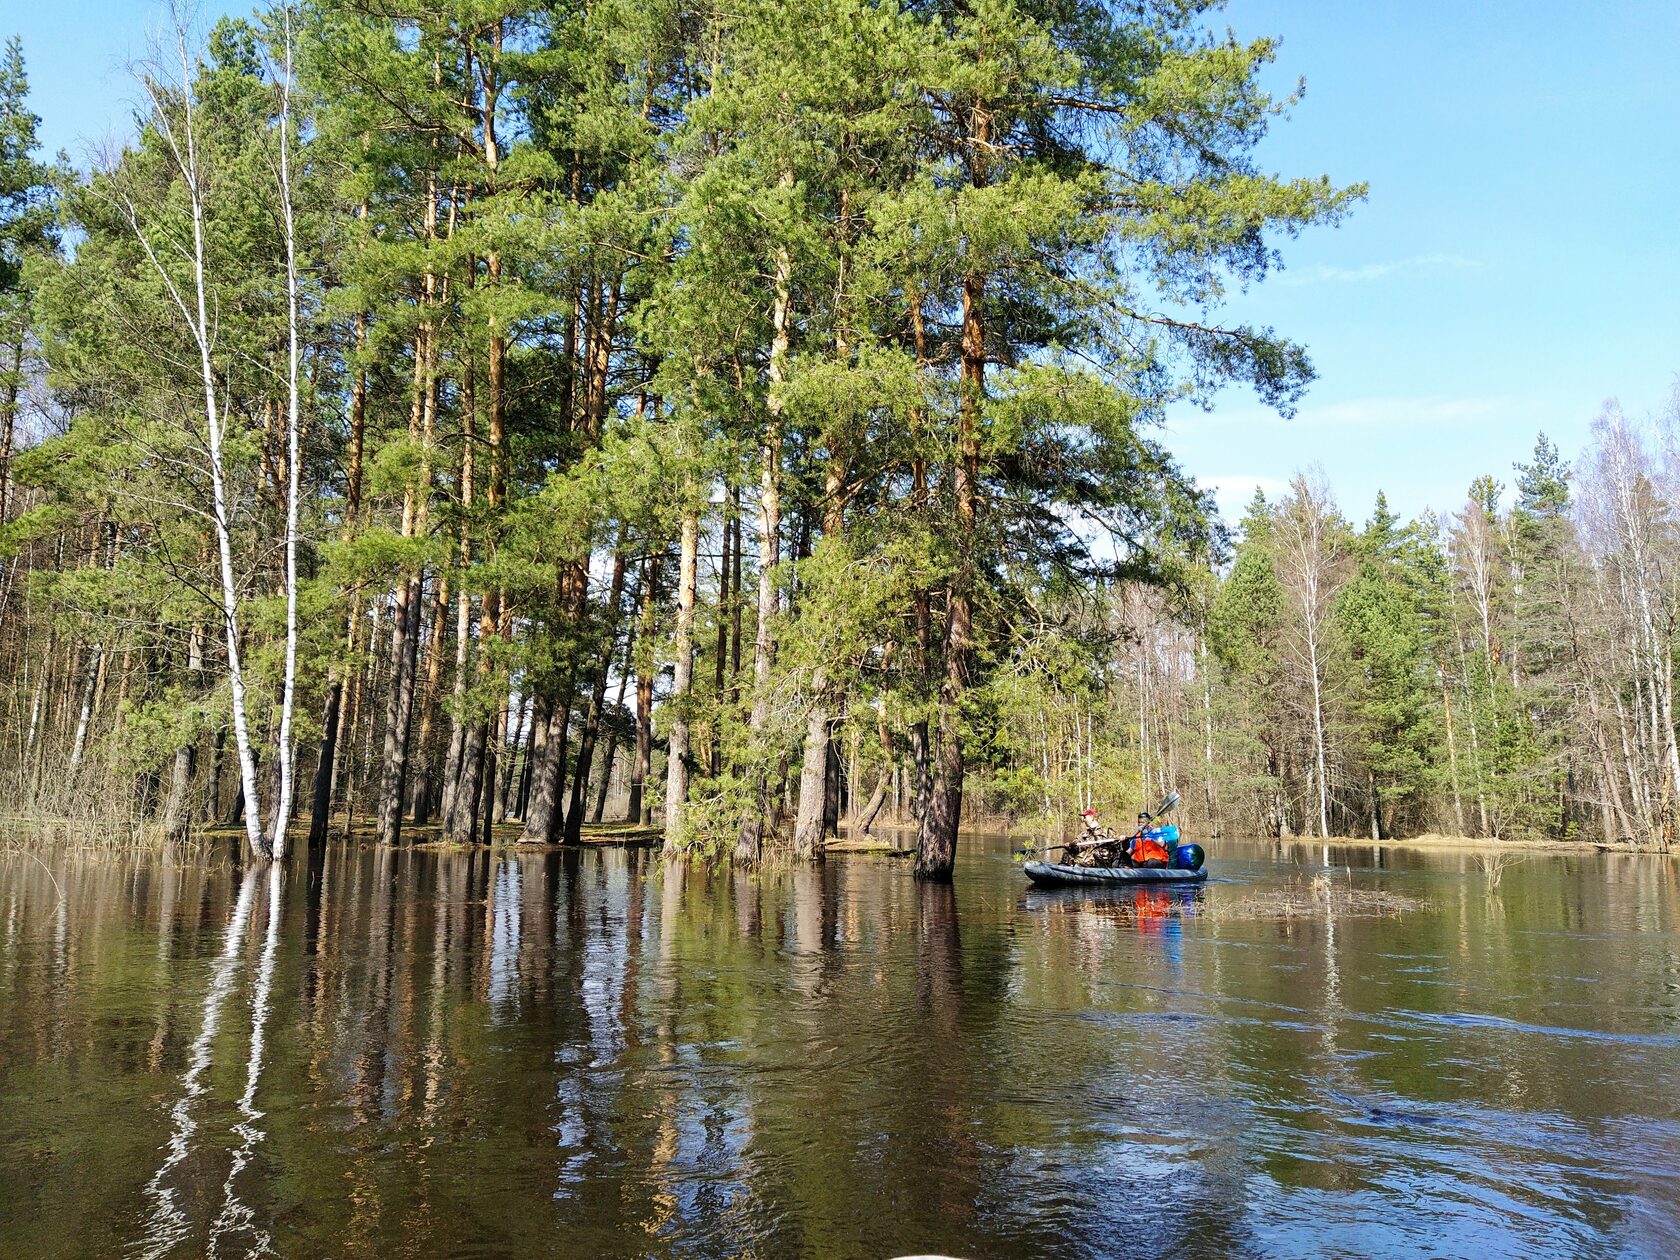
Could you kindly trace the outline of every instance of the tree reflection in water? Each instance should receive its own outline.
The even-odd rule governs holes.
[[[1223,916],[1221,898],[1262,894],[1300,876],[1267,845],[1223,847],[1219,885],[1107,895],[1024,891],[1006,839],[976,838],[952,887],[918,887],[899,863],[840,857],[815,866],[715,871],[624,851],[438,853],[334,847],[282,883],[164,857],[72,862],[59,871],[69,903],[33,863],[0,869],[0,1256],[288,1253],[380,1258],[403,1253],[608,1256],[944,1254],[999,1257],[1168,1255],[1428,1253],[1443,1220],[1479,1254],[1680,1253],[1680,1146],[1673,1099],[1649,1085],[1680,1070],[1676,878],[1665,860],[1585,857],[1525,861],[1491,894],[1468,858],[1397,853],[1353,870],[1353,881],[1423,898],[1427,909],[1393,920],[1341,915],[1273,922]]]
[[[522,883],[520,858],[510,853],[502,856],[497,866],[492,898],[492,922],[487,996],[495,1017],[504,1022],[516,1020],[519,1012],[517,980],[521,942],[521,905]]]
[[[151,1205],[144,1234],[136,1249],[147,1259],[166,1255],[189,1236],[194,1225],[180,1206],[173,1173],[191,1154],[194,1136],[198,1130],[197,1105],[208,1089],[205,1076],[211,1064],[212,1048],[220,1023],[222,1010],[235,982],[239,957],[262,873],[253,868],[245,872],[236,904],[225,933],[222,948],[213,965],[203,1004],[200,1030],[189,1051],[187,1070],[182,1078],[180,1094],[171,1109],[172,1129],[163,1161],[145,1187],[145,1194]],[[271,914],[271,928],[278,924],[278,914]]]
[[[209,1254],[217,1255],[221,1241],[244,1234],[251,1238],[247,1254],[260,1255],[272,1253],[271,1234],[257,1223],[252,1209],[238,1198],[237,1181],[264,1135],[259,1123],[265,1114],[256,1108],[255,1101],[263,1064],[272,979],[280,937],[283,871],[270,867],[262,872],[269,891],[269,910],[265,939],[251,1000],[251,1025],[245,1089],[238,1103],[241,1119],[233,1128],[240,1139],[223,1186],[223,1207],[211,1230]]]

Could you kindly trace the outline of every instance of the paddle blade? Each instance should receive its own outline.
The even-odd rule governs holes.
[[[1165,797],[1153,812],[1153,816],[1157,818],[1176,807],[1181,801],[1181,795],[1174,789]]]

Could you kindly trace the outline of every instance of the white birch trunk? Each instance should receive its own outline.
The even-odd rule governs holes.
[[[289,468],[285,538],[286,635],[284,678],[278,741],[278,795],[268,840],[272,858],[278,863],[284,859],[287,827],[291,811],[294,781],[291,733],[296,680],[297,630],[297,537],[300,476],[299,301],[295,222],[290,171],[290,106],[292,71],[291,13],[285,9],[285,48],[281,90],[279,179],[286,250],[288,347],[288,394],[287,435]]]
[[[1312,686],[1314,731],[1317,773],[1317,789],[1319,814],[1320,836],[1329,837],[1327,775],[1321,680],[1316,627],[1313,620],[1309,619],[1307,627],[1307,637]]]

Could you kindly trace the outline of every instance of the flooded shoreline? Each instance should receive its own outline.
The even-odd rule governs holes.
[[[895,860],[860,855],[755,874],[668,865],[640,850],[434,853],[332,847],[317,867],[275,874],[145,856],[65,858],[53,873],[20,856],[0,857],[0,1255],[888,1255],[919,1251],[992,1256],[1358,1253],[1664,1252],[1680,1246],[1680,1105],[1652,1085],[1680,1069],[1680,890],[1665,859],[1554,853],[1514,864],[1493,888],[1466,854],[1369,850],[1338,878],[1424,903],[1404,917],[1226,921],[1210,909],[1323,871],[1291,846],[1223,844],[1207,887],[1093,895],[1026,890],[1003,836],[966,838],[954,888],[918,886]]]

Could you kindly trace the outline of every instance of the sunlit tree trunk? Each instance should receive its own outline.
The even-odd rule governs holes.
[[[686,811],[691,768],[689,720],[685,708],[689,700],[693,677],[693,629],[696,600],[699,521],[697,511],[691,508],[683,516],[680,539],[678,598],[673,649],[675,663],[670,703],[674,707],[668,741],[664,852],[668,855],[680,853],[688,842]]]
[[[275,862],[284,860],[288,827],[291,819],[294,784],[292,725],[296,688],[298,633],[298,577],[297,554],[301,451],[300,340],[300,300],[293,191],[290,164],[292,64],[291,9],[284,6],[284,53],[281,85],[279,186],[286,261],[286,302],[288,335],[286,435],[288,463],[285,538],[285,664],[277,744],[278,778],[277,799],[267,842]]]
[[[634,758],[628,791],[627,818],[633,825],[644,825],[649,821],[644,789],[651,770],[652,742],[652,707],[654,683],[657,666],[653,651],[658,557],[651,553],[645,562],[640,595],[641,606],[636,665],[636,713]]]
[[[961,816],[965,763],[959,706],[967,689],[973,647],[971,597],[973,577],[973,556],[961,556],[948,591],[945,643],[946,668],[939,696],[934,782],[921,828],[913,872],[917,879],[946,882],[952,878]],[[957,448],[951,469],[957,536],[972,548],[977,519],[979,466],[979,414],[985,386],[985,277],[971,272],[964,280],[962,290],[962,395],[958,408]],[[975,106],[975,141],[982,146],[990,144],[989,118],[980,106]]]
[[[783,403],[781,391],[787,368],[791,317],[791,254],[785,245],[776,250],[772,307],[772,335],[768,371],[769,394],[759,453],[758,571],[757,612],[754,651],[753,705],[747,722],[754,758],[760,765],[755,800],[738,832],[735,852],[737,860],[753,864],[761,858],[764,820],[770,811],[769,781],[761,766],[766,750],[759,746],[770,715],[772,670],[775,656],[774,626],[778,610],[777,580],[780,558]],[[782,187],[792,187],[791,171],[782,175]]]

